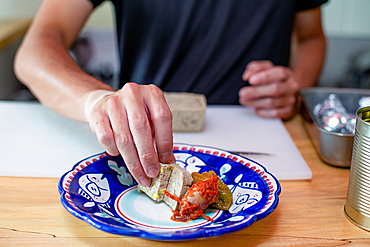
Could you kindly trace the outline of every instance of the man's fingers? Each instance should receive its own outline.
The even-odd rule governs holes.
[[[278,81],[282,82],[288,80],[288,79],[291,75],[291,71],[281,66],[277,66],[257,72],[251,75],[249,79],[249,83],[252,85],[261,85],[270,83],[274,81]]]
[[[279,117],[284,119],[289,117],[294,113],[296,102],[296,95],[299,89],[298,83],[294,77],[294,74],[292,70],[283,66],[275,66],[269,61],[253,61],[247,65],[247,66],[242,79],[249,81],[250,86],[244,87],[239,90],[239,103],[245,106],[254,107],[257,114],[263,117],[270,117],[272,118]]]
[[[172,121],[172,115],[162,92],[159,88],[153,85],[144,86],[133,83],[126,83],[124,87],[111,95],[100,97],[91,104],[87,104],[87,114],[91,128],[96,134],[100,143],[110,155],[116,155],[121,154],[123,159],[134,178],[142,185],[147,186],[151,183],[151,178],[156,177],[159,173],[159,161],[166,163],[174,161],[173,150]]]
[[[163,92],[153,85],[147,106],[154,131],[155,135],[155,142],[159,159],[159,161],[163,163],[167,163],[174,162],[173,149],[172,121],[172,114],[165,100]]]
[[[152,131],[150,121],[148,114],[146,102],[141,99],[148,98],[143,94],[148,93],[140,91],[140,86],[136,84],[126,84],[125,91],[125,98],[126,96],[125,104],[127,115],[128,122],[132,137],[136,147],[138,156],[142,166],[145,172],[148,177],[156,177],[159,172],[159,163],[157,153],[154,146],[154,141],[152,135]]]
[[[296,101],[296,97],[293,95],[289,95],[287,96],[274,98],[270,97],[262,98],[254,100],[249,100],[251,101],[246,100],[240,103],[242,104],[242,105],[250,107],[261,108],[259,109],[265,108],[269,109],[282,107],[294,105]]]
[[[89,123],[90,127],[92,130],[96,135],[99,142],[106,151],[109,154],[114,156],[119,154],[119,151],[115,143],[114,136],[110,121],[106,111],[104,108],[101,108],[101,102],[97,102],[95,106],[90,108],[89,119]]]
[[[142,166],[134,140],[130,130],[128,121],[128,117],[126,112],[122,106],[122,102],[119,97],[110,98],[107,102],[108,112],[110,118],[111,126],[114,136],[114,142],[130,172],[137,181],[144,186],[149,186],[151,181],[148,177]]]
[[[293,115],[295,110],[294,106],[285,106],[287,107],[274,108],[270,109],[266,108],[256,109],[256,113],[260,116],[266,118],[276,118],[287,119]]]
[[[113,156],[119,155],[119,151],[116,145],[113,131],[109,121],[108,117],[105,117],[100,119],[100,121],[96,121],[94,125],[94,131],[96,135],[99,142],[106,151],[109,154]]]
[[[295,95],[297,91],[297,87],[295,86],[294,82],[290,83],[286,82],[285,83],[281,82],[274,82],[269,84],[257,86],[249,86],[241,88],[239,92],[239,98],[242,105],[245,101],[249,101],[262,98],[271,97],[284,97],[290,95]]]
[[[274,65],[271,61],[267,60],[264,60],[260,61],[253,61],[249,63],[248,64],[245,69],[244,74],[243,72],[242,78],[244,81],[248,81],[253,74],[259,72],[273,67]]]

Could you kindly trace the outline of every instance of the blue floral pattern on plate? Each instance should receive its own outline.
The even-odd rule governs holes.
[[[240,230],[250,225],[254,222],[267,216],[277,207],[281,188],[278,180],[261,165],[254,161],[238,155],[216,148],[186,144],[174,143],[174,154],[176,158],[176,162],[190,172],[203,172],[213,170],[230,189],[233,194],[233,203],[228,211],[213,209],[208,209],[204,212],[215,221],[213,223],[202,218],[187,223],[171,221],[172,210],[164,203],[156,203],[145,195],[136,191],[137,183],[130,174],[124,162],[120,156],[110,156],[105,153],[98,154],[80,161],[69,171],[61,177],[58,186],[63,206],[73,215],[99,229],[110,233],[163,241],[180,241],[221,235]]]

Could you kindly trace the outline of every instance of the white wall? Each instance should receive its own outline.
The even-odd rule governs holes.
[[[323,6],[323,26],[327,35],[334,36],[370,37],[370,0],[328,0],[330,1]],[[43,0],[0,0],[0,19],[7,18],[32,18],[35,14],[42,1]],[[97,8],[86,24],[86,28],[100,28],[111,29],[115,27],[113,4],[109,1],[107,1]]]
[[[358,37],[357,38],[365,37],[368,38],[370,37],[370,0],[330,0],[322,7],[323,21],[323,26],[325,33],[329,36]]]

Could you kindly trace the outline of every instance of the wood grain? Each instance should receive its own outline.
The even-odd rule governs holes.
[[[320,160],[302,126],[302,119],[299,115],[284,123],[295,143],[313,172],[313,180],[305,181],[281,181],[282,190],[278,207],[272,214],[244,229],[224,236],[184,242],[177,242],[176,246],[210,246],[214,244],[228,246],[370,246],[370,233],[361,229],[348,221],[344,214],[343,208],[345,204],[348,183],[349,169],[338,168],[325,164]],[[67,212],[61,204],[57,187],[58,179],[34,178],[0,177],[0,246],[134,246],[170,246],[172,243],[145,240],[137,238],[116,235],[103,232],[76,218]]]

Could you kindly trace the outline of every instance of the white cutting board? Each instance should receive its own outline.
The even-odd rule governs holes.
[[[87,124],[73,121],[57,114],[37,103],[25,102],[0,102],[0,128],[1,132],[0,139],[0,176],[59,177],[72,168],[75,163],[87,157],[104,151]],[[312,174],[280,119],[263,119],[255,115],[252,110],[237,106],[209,106],[206,111],[206,125],[204,131],[197,133],[174,133],[174,142],[208,146],[228,150],[270,153],[272,156],[250,156],[256,161],[264,166],[280,180],[310,179]]]
[[[280,180],[312,179],[312,173],[286,129],[281,119],[268,119],[257,116],[252,109],[239,106],[209,106],[206,111],[206,122],[205,129],[199,133],[174,133],[174,142],[194,144],[214,147],[230,151],[239,151],[265,153],[273,154],[269,156],[257,155],[250,155],[249,158],[253,159],[264,166]]]

